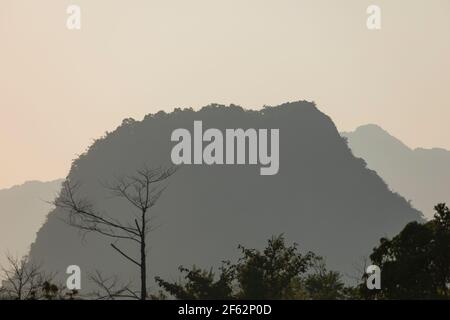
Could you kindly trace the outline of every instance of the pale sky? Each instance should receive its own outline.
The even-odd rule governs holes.
[[[49,180],[66,176],[72,160],[106,131],[112,131],[126,117],[141,119],[146,114],[178,107],[199,107],[210,103],[237,104],[252,109],[302,99],[315,101],[320,109],[331,117],[342,132],[367,123],[376,123],[412,147],[442,147],[450,150],[450,1],[446,0],[215,0],[38,0],[0,0],[0,189],[32,179]],[[69,4],[78,4],[82,11],[82,30],[69,32],[66,27],[66,9]],[[370,32],[366,26],[366,9],[371,4],[378,4],[382,10],[382,30]]]

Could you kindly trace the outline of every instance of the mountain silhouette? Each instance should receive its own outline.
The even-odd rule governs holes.
[[[363,256],[367,256],[382,236],[394,235],[410,221],[422,219],[421,213],[413,208],[401,196],[390,191],[385,183],[374,171],[367,169],[364,161],[354,157],[330,118],[318,110],[312,102],[300,101],[254,111],[235,106],[210,105],[198,111],[176,109],[171,113],[160,112],[146,116],[142,121],[127,119],[113,132],[98,140],[74,162],[68,177],[70,181],[80,183],[80,193],[91,199],[95,207],[117,218],[128,214],[132,209],[119,199],[111,197],[104,185],[116,177],[132,174],[144,165],[154,167],[170,164],[171,150],[175,143],[171,142],[171,133],[178,128],[192,129],[194,120],[202,120],[204,129],[215,128],[222,130],[233,128],[280,129],[280,165],[278,175],[260,176],[258,166],[234,165],[183,165],[170,180],[164,193],[153,210],[155,230],[150,233],[149,263],[149,279],[158,276],[168,279],[175,279],[180,265],[217,266],[225,259],[237,258],[239,244],[253,248],[263,248],[270,236],[284,233],[287,241],[299,243],[301,250],[311,250],[325,257],[330,267],[351,275],[355,274],[355,266]],[[30,257],[43,263],[47,270],[57,272],[63,276],[68,265],[79,265],[84,275],[83,280],[84,291],[90,288],[86,275],[97,269],[108,275],[117,275],[126,280],[137,280],[138,270],[110,247],[110,239],[93,233],[84,235],[62,221],[66,215],[62,209],[58,208],[51,212],[31,248]],[[132,256],[137,256],[133,245],[120,240],[120,247]]]
[[[2,223],[0,225],[0,265],[6,264],[5,254],[9,253],[19,258],[28,253],[30,244],[35,240],[36,234],[39,229],[43,224],[47,215],[52,208],[48,202],[52,202],[58,193],[63,180],[57,180],[49,182],[30,181],[18,186],[0,190],[0,215]]]
[[[432,149],[419,148],[415,149],[410,148],[377,125],[370,124],[358,127],[355,131],[341,133],[348,139],[348,143],[355,156],[363,158],[367,163],[368,167],[374,170],[383,178],[393,191],[400,193],[427,217],[432,218],[434,205],[443,202],[450,203],[450,151],[436,148]]]

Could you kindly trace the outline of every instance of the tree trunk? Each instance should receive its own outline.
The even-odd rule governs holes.
[[[141,267],[141,300],[146,300],[147,296],[146,277],[146,237],[145,232],[146,234],[145,225],[146,221],[145,220],[145,213],[144,211],[142,215],[141,246],[141,263],[140,261]]]

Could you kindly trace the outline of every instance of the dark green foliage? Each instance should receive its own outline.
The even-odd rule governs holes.
[[[205,271],[195,267],[191,270],[181,267],[179,268],[180,272],[184,274],[185,284],[167,282],[158,277],[155,278],[156,282],[167,292],[178,299],[187,300],[207,300],[232,299],[232,283],[234,276],[234,268],[227,263],[224,263],[220,270],[221,272],[217,281],[215,279],[215,274],[211,271]]]
[[[316,265],[314,267],[314,272],[308,276],[304,282],[304,287],[307,294],[310,299],[317,300],[338,300],[346,298],[346,289],[342,281],[340,273],[335,271],[331,271],[327,270],[325,264],[322,259],[317,259]]]
[[[344,287],[339,273],[326,270],[323,261],[311,252],[304,254],[299,253],[296,245],[286,246],[284,236],[278,236],[269,240],[266,248],[262,251],[247,248],[240,246],[242,256],[236,264],[224,263],[220,270],[217,281],[213,270],[207,271],[194,267],[190,270],[180,266],[180,270],[184,275],[184,282],[171,283],[156,277],[157,283],[169,294],[175,298],[187,300],[194,299],[257,299],[261,300],[268,299],[340,299],[344,297]]]
[[[50,281],[45,281],[42,285],[42,289],[43,297],[47,300],[52,300],[56,298],[58,294],[60,289],[55,285],[49,282]]]
[[[433,220],[423,224],[411,222],[396,236],[391,240],[384,238],[380,239],[380,245],[375,249],[370,257],[373,263],[382,269],[382,290],[378,292],[365,292],[365,296],[389,299],[449,299],[450,273],[450,215],[448,207],[444,204],[440,204],[435,207],[436,213]]]
[[[236,277],[239,284],[239,289],[238,297],[242,299],[286,299],[295,295],[294,284],[311,266],[315,256],[311,251],[304,255],[297,253],[297,244],[287,247],[283,236],[278,237],[274,237],[268,241],[268,245],[263,252],[253,249],[247,249],[240,246],[243,256],[236,266]]]

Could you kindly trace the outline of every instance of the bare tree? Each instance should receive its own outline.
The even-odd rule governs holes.
[[[8,254],[6,256],[8,263],[7,267],[3,266],[1,267],[3,281],[2,292],[10,299],[24,300],[31,299],[38,299],[45,282],[49,283],[53,277],[52,275],[47,275],[42,271],[40,266],[31,262],[25,257],[20,259]]]
[[[147,168],[137,171],[135,175],[117,179],[116,183],[112,185],[104,185],[108,189],[112,196],[119,197],[128,203],[135,210],[120,219],[113,218],[110,214],[101,212],[95,209],[89,200],[85,199],[80,199],[77,194],[80,186],[77,182],[74,184],[67,180],[63,185],[60,197],[54,202],[54,206],[65,209],[69,213],[67,221],[69,224],[85,232],[94,232],[116,240],[110,244],[113,249],[130,262],[136,265],[140,271],[140,280],[141,284],[140,299],[145,300],[147,297],[147,292],[146,283],[147,279],[146,252],[147,240],[146,236],[151,229],[151,218],[149,213],[151,208],[155,205],[165,188],[160,184],[176,172],[176,167],[172,167],[168,169],[149,169]],[[141,256],[137,259],[132,257],[117,246],[116,244],[118,240],[134,242],[138,247]]]
[[[98,286],[98,290],[92,293],[98,300],[114,300],[123,298],[126,299],[141,299],[131,288],[131,283],[123,284],[119,283],[119,278],[116,276],[104,277],[101,272],[97,270],[94,274],[90,275],[90,280]]]

